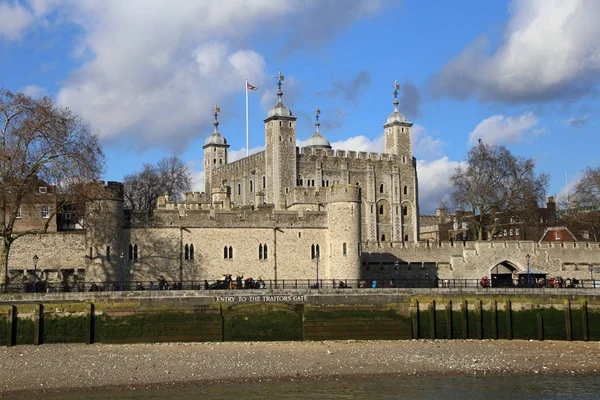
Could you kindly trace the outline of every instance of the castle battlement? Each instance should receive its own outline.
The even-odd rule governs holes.
[[[169,227],[206,228],[230,227],[241,228],[289,227],[304,227],[325,228],[327,212],[323,211],[278,211],[268,206],[243,206],[224,209],[213,208],[209,209],[158,209],[151,220],[142,222],[144,227],[150,226],[154,228]]]
[[[297,147],[296,152],[297,156],[313,156],[344,159],[355,159],[377,161],[386,160],[393,161],[397,159],[397,156],[393,154],[372,152],[338,150],[309,147]]]
[[[224,173],[237,171],[242,170],[246,170],[248,166],[254,167],[258,162],[264,162],[265,158],[265,152],[261,150],[261,152],[250,155],[249,156],[221,166],[214,170],[219,173]]]
[[[600,250],[600,243],[594,242],[546,242],[540,243],[532,241],[455,241],[443,241],[439,242],[431,240],[429,241],[407,242],[396,241],[382,242],[377,242],[367,241],[363,243],[363,251],[380,251],[385,248],[394,249],[428,249],[432,250],[456,248],[481,251],[499,249],[526,251],[533,253],[537,250],[571,250],[594,251]]]
[[[288,205],[303,204],[315,204],[323,206],[328,203],[337,202],[360,202],[360,187],[355,185],[345,185],[340,184],[327,187],[294,187],[286,199]]]

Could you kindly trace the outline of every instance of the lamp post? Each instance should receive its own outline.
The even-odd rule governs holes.
[[[318,251],[315,255],[316,261],[316,283],[315,288],[318,289],[319,289],[319,255]]]
[[[120,256],[121,264],[121,272],[120,287],[120,291],[124,291],[124,279],[125,275],[124,258],[124,252],[121,252]]]
[[[530,288],[530,259],[531,257],[529,253],[525,256],[527,257],[527,287]]]
[[[33,291],[35,294],[36,290],[37,270],[37,264],[39,259],[37,255],[34,255],[33,258],[34,265],[33,282]]]
[[[395,288],[398,282],[399,272],[399,263],[397,260],[395,263],[394,273],[394,277],[395,281],[394,282],[394,286]]]

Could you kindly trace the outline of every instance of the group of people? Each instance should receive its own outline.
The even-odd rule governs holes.
[[[175,281],[170,283],[165,279],[163,275],[160,275],[157,279],[157,284],[151,281],[148,288],[150,290],[177,290],[181,289],[181,283],[175,282]],[[136,284],[136,290],[140,291],[147,290],[142,283],[138,281]]]
[[[266,284],[262,278],[260,277],[256,280],[251,277],[246,278],[242,275],[237,275],[234,281],[231,274],[225,274],[223,280],[219,280],[212,284],[209,284],[208,280],[204,280],[204,286],[205,290],[214,289],[227,289],[231,290],[238,289],[258,289],[265,288]]]
[[[541,288],[545,287],[556,288],[573,288],[579,286],[579,280],[574,278],[570,278],[554,277],[547,279],[543,276],[529,276],[521,274],[522,275],[513,274],[512,281],[513,286],[522,287],[532,287]],[[487,276],[483,276],[480,281],[480,286],[484,288],[492,286],[500,286],[495,284],[491,286],[491,281]]]

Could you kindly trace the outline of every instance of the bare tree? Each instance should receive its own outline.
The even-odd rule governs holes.
[[[584,171],[581,179],[574,188],[574,195],[580,206],[589,207],[600,207],[600,166],[594,169],[589,167]]]
[[[592,237],[594,241],[598,241],[598,232],[600,232],[600,167],[593,168],[589,167],[583,172],[581,180],[575,185],[573,197],[576,204],[567,204],[565,212],[572,228],[580,228],[591,229],[592,233]]]
[[[187,165],[177,157],[173,156],[161,159],[156,166],[149,164],[145,164],[140,172],[128,175],[124,179],[125,201],[125,206],[131,210],[145,213],[147,216],[151,216],[153,212],[156,208],[158,197],[165,194],[169,195],[170,199],[175,200],[181,199],[185,193],[191,190],[191,177],[189,169]]]
[[[81,203],[82,199],[88,192],[85,188],[101,176],[104,165],[104,155],[99,144],[97,135],[91,133],[90,128],[68,109],[57,107],[52,99],[48,97],[34,99],[29,96],[0,89],[0,210],[2,245],[0,282],[7,282],[9,252],[14,241],[25,235],[45,233],[52,223],[56,223],[55,215],[63,209]],[[56,202],[48,211],[47,218],[37,224],[30,225],[25,229],[16,228],[15,224],[21,211],[21,205],[34,203],[39,196],[38,187],[40,180],[52,186],[56,196]]]
[[[471,214],[469,219],[471,232],[477,240],[484,240],[487,231],[490,241],[498,229],[499,225],[513,218],[524,220],[530,216],[539,203],[543,202],[549,177],[544,174],[537,175],[534,170],[535,165],[533,160],[514,156],[505,146],[485,145],[481,143],[470,149],[464,164],[457,167],[451,179],[454,189],[452,196],[453,202],[457,209],[461,208]]]
[[[168,194],[172,200],[177,200],[182,199],[185,193],[191,191],[192,180],[188,166],[176,156],[169,157],[166,157],[160,160],[157,165],[157,168],[161,183],[164,189],[164,193],[168,193]]]

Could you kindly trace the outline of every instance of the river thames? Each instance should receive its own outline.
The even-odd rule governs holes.
[[[238,399],[260,400],[269,399],[287,400],[296,399],[458,399],[596,399],[600,397],[600,375],[581,375],[573,376],[555,375],[497,376],[456,376],[398,377],[359,377],[330,380],[313,380],[201,385],[203,386],[119,391],[98,391],[72,392],[40,395],[12,396],[7,398],[22,399],[88,399],[92,400],[111,399],[221,399],[225,400]]]

